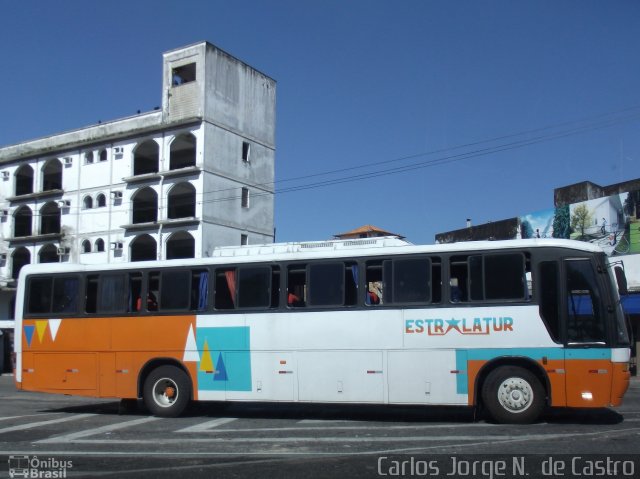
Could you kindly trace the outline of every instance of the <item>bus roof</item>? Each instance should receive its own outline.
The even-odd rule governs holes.
[[[211,255],[205,258],[101,264],[53,263],[26,265],[21,271],[20,275],[60,272],[82,272],[130,269],[141,269],[174,266],[195,266],[277,261],[291,261],[330,258],[338,258],[422,253],[431,254],[458,252],[468,252],[554,247],[597,253],[604,252],[601,248],[592,244],[574,240],[556,239],[537,239],[494,241],[480,241],[427,245],[415,245],[395,237],[379,237],[363,239],[281,243],[241,246],[229,246],[215,248]]]

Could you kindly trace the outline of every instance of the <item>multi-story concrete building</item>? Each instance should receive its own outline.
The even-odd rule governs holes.
[[[31,263],[55,262],[106,263],[208,256],[215,246],[273,242],[274,235],[275,81],[207,42],[203,42],[163,53],[162,107],[150,112],[0,148],[0,328],[11,328],[15,281],[22,266]]]

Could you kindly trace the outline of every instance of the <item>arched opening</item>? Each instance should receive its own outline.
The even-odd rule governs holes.
[[[193,237],[189,232],[181,231],[172,234],[168,239],[166,245],[166,259],[195,258],[195,241]]]
[[[20,247],[15,249],[12,256],[12,268],[11,277],[17,280],[20,271],[22,267],[31,263],[31,254],[27,248],[23,247]]]
[[[62,166],[61,162],[57,159],[52,159],[47,162],[43,168],[42,172],[43,174],[43,185],[42,190],[44,191],[57,190],[62,189]]]
[[[171,219],[191,217],[195,217],[196,203],[196,191],[194,186],[189,183],[181,183],[174,186],[170,191],[168,195],[168,218]]]
[[[189,133],[190,134],[184,134],[177,137],[172,141],[170,148],[170,170],[174,170],[191,166],[195,166],[196,162],[196,140],[195,136]]]
[[[99,153],[99,160],[100,162],[104,162],[107,161],[107,153],[106,149],[102,149]]]
[[[105,207],[106,205],[106,198],[104,194],[101,193],[97,195],[96,200],[97,207]]]
[[[39,255],[39,263],[52,263],[59,262],[60,260],[56,246],[52,244],[44,245],[40,250]]]
[[[131,262],[140,261],[157,260],[157,245],[155,240],[149,235],[145,234],[136,237],[130,244]]]
[[[134,154],[133,175],[139,175],[151,173],[157,173],[159,170],[159,146],[154,140],[148,140],[136,147]]]
[[[17,196],[29,194],[33,193],[33,186],[34,172],[32,167],[28,165],[23,165],[15,172],[15,195]]]
[[[93,198],[92,200],[91,196],[85,196],[83,200],[83,209],[89,209],[93,208]]]
[[[95,251],[98,252],[104,252],[105,250],[105,244],[103,239],[99,238],[100,239],[97,239],[94,246],[95,246]]]
[[[85,162],[85,164],[92,164],[94,161],[94,156],[92,151],[88,152],[86,152],[84,156]]]
[[[85,253],[90,253],[91,251],[91,242],[88,240],[84,240],[82,243],[82,252]]]
[[[156,192],[151,188],[147,187],[140,190],[134,195],[133,200],[132,223],[135,224],[151,222],[157,221],[158,200]]]
[[[42,207],[40,211],[41,220],[40,221],[40,234],[56,234],[61,232],[61,214],[60,209],[55,202],[49,202]]]
[[[18,208],[14,214],[14,237],[24,237],[32,235],[32,213],[31,209],[27,206],[22,206]]]

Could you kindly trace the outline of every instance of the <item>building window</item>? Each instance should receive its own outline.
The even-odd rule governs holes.
[[[250,143],[246,142],[242,142],[242,161],[246,163],[248,163],[250,159]]]
[[[133,202],[132,223],[135,224],[151,222],[157,221],[158,205],[158,200],[157,193],[152,188],[146,187],[137,192],[133,198]]]
[[[96,200],[96,207],[105,207],[106,205],[106,198],[104,194],[101,193],[97,195]]]
[[[249,208],[249,189],[245,187],[242,188],[241,199],[241,206],[244,208]]]
[[[26,206],[21,206],[14,214],[14,237],[24,237],[32,235],[32,212],[30,208]]]
[[[16,171],[15,176],[15,195],[17,196],[29,194],[33,193],[33,183],[34,173],[32,168],[28,165],[23,165]]]
[[[27,248],[23,247],[18,247],[14,252],[12,256],[12,279],[17,280],[20,271],[22,267],[26,265],[31,263],[31,254]]]
[[[241,234],[241,246],[248,245],[248,235],[246,234]]]
[[[181,183],[174,186],[170,191],[168,195],[168,211],[167,215],[169,219],[195,217],[196,195],[195,187],[189,183]]]
[[[92,209],[93,207],[93,200],[90,195],[83,198],[83,209]]]
[[[91,242],[88,240],[84,240],[82,243],[82,252],[85,253],[90,253],[91,251]]]
[[[131,262],[155,260],[157,259],[157,243],[151,236],[147,234],[137,236],[131,243],[130,250]]]
[[[105,250],[105,244],[103,239],[100,238],[96,240],[95,243],[94,247],[96,252],[104,252]]]
[[[195,258],[195,240],[191,234],[185,231],[181,231],[172,234],[167,241],[166,246],[166,259],[170,259]]]
[[[55,202],[49,202],[42,207],[40,211],[40,234],[56,234],[60,233],[61,223],[61,218],[60,209]]]
[[[107,160],[107,153],[106,149],[102,149],[99,153],[99,161],[102,162],[106,162]]]
[[[62,165],[60,161],[56,159],[52,159],[46,163],[42,170],[43,176],[42,191],[58,190],[62,189]]]
[[[196,63],[191,63],[189,64],[178,67],[172,69],[172,86],[178,86],[195,81],[196,79]]]
[[[60,257],[58,254],[58,249],[54,244],[50,244],[43,246],[40,250],[38,255],[39,259],[39,263],[54,263],[60,261]]]
[[[92,164],[94,161],[94,157],[93,152],[86,152],[84,156],[84,163],[87,164]]]
[[[133,167],[133,175],[140,175],[153,173],[157,173],[159,170],[159,144],[152,140],[147,140],[136,147],[134,154]]]
[[[189,134],[180,135],[173,140],[170,147],[170,164],[169,169],[172,170],[188,167],[195,166],[196,162],[196,140],[195,136],[189,133]]]

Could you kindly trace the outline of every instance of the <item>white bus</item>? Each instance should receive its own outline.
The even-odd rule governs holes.
[[[496,422],[524,423],[536,420],[544,407],[606,407],[619,405],[629,383],[630,338],[613,272],[603,252],[593,245],[565,240],[523,240],[416,246],[393,237],[355,240],[218,248],[211,258],[105,265],[49,264],[25,266],[21,272],[17,292],[15,342],[17,387],[25,390],[128,399],[142,398],[153,415],[172,417],[181,414],[190,401],[259,401],[482,406]]]

